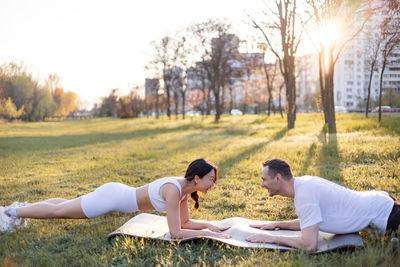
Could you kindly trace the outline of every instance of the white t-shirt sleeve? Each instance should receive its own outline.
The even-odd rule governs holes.
[[[301,186],[296,192],[295,203],[295,207],[297,215],[300,221],[300,227],[301,229],[317,224],[321,223],[323,221],[322,216],[319,200],[318,193],[319,195],[318,188],[312,183],[308,183]]]
[[[322,222],[322,217],[320,208],[318,204],[304,204],[299,207],[296,207],[296,212],[299,218],[300,222],[300,227],[301,229],[306,228],[313,225],[318,224]]]

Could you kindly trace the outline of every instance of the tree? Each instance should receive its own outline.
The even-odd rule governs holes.
[[[54,94],[56,89],[61,87],[61,77],[59,77],[57,73],[50,73],[48,76],[47,80],[45,81],[45,85],[50,91],[53,96]]]
[[[367,48],[365,52],[367,54],[367,58],[366,62],[369,66],[370,71],[369,72],[369,77],[367,91],[367,99],[365,107],[365,116],[368,117],[369,107],[370,109],[371,88],[372,80],[374,71],[378,71],[377,70],[376,66],[378,62],[378,58],[381,47],[383,41],[382,36],[379,32],[374,31],[371,27],[366,27],[367,29],[366,34],[369,35]]]
[[[400,25],[400,9],[397,4],[397,9],[393,9],[389,8],[394,6],[392,5],[387,5],[389,6],[384,6],[382,11],[386,13],[386,15],[381,25],[380,29],[383,41],[382,49],[381,54],[381,65],[379,87],[379,100],[378,121],[381,122],[382,112],[381,108],[382,104],[383,79],[384,72],[388,62],[389,57],[395,48],[400,48],[400,29],[399,31]]]
[[[34,93],[32,107],[32,111],[30,115],[29,113],[29,119],[33,121],[43,121],[48,117],[49,117],[53,116],[56,109],[56,104],[52,96],[50,91],[46,88],[44,87],[40,87],[36,85],[34,88]]]
[[[202,50],[201,56],[202,60],[199,62],[207,75],[207,79],[210,85],[210,91],[212,91],[215,102],[215,122],[218,122],[224,107],[223,98],[224,100],[224,88],[229,82],[232,72],[231,60],[238,54],[238,49],[239,39],[233,34],[229,33],[232,26],[229,22],[210,19],[208,21],[194,25],[191,28]]]
[[[204,114],[208,115],[210,114],[211,106],[210,89],[209,91],[210,85],[210,83],[207,77],[207,73],[204,67],[204,64],[201,64],[201,62],[196,62],[195,65],[188,74],[188,79],[192,82],[192,86],[191,90],[195,90],[197,89],[201,91],[201,94],[196,94],[195,92],[194,96],[202,97],[201,98],[201,103],[198,105],[194,105],[199,108],[203,116]],[[190,99],[190,101],[200,101],[200,99],[194,100],[195,99]]]
[[[400,108],[400,93],[396,92],[397,91],[393,88],[386,88],[382,95],[381,100],[381,105],[384,106],[389,106],[393,108]],[[373,101],[373,103],[375,106],[379,106],[379,97],[377,100]]]
[[[182,70],[182,75],[181,80],[183,85],[179,87],[179,91],[182,103],[182,118],[185,119],[186,94],[188,87],[188,75],[194,64],[195,59],[193,53],[195,45],[191,40],[190,35],[191,34],[190,27],[186,28],[186,29],[179,31],[179,34],[177,34],[176,47],[175,49],[176,53],[176,66]]]
[[[155,110],[155,114],[157,120],[159,118],[160,102],[160,96],[159,92],[160,86],[160,80],[156,78],[151,79],[147,78],[145,80],[145,100],[146,114],[150,114],[154,108]]]
[[[100,109],[100,116],[107,116],[116,117],[117,115],[118,93],[119,89],[112,89],[108,97],[104,97],[102,100],[101,106]]]
[[[175,66],[167,70],[165,70],[165,73],[167,78],[165,81],[165,86],[169,86],[175,108],[175,112],[176,120],[178,117],[179,110],[179,106],[181,95],[183,84],[182,69],[179,67]]]
[[[175,65],[177,56],[176,45],[174,45],[174,41],[172,37],[167,35],[158,42],[154,40],[151,44],[154,49],[155,49],[154,58],[150,63],[148,68],[152,68],[154,67],[157,74],[153,75],[160,77],[161,75],[164,82],[164,90],[166,94],[167,115],[170,120],[171,112],[170,106],[171,104],[171,89],[169,84],[167,81],[170,79],[168,71],[171,68]]]
[[[145,109],[145,105],[144,101],[139,95],[138,90],[139,92],[139,87],[137,86],[132,89],[128,95],[122,96],[118,99],[118,107],[117,111],[118,117],[123,118],[135,118],[139,117],[140,113],[144,111]]]
[[[309,6],[312,14],[313,24],[313,31],[319,32],[318,45],[319,69],[321,97],[325,121],[328,125],[329,133],[336,133],[336,124],[334,104],[334,68],[345,46],[357,36],[362,30],[370,15],[371,10],[363,0],[333,0],[329,1],[323,0],[306,0]]]
[[[20,116],[24,114],[24,107],[23,107],[18,110],[16,106],[12,101],[10,97],[8,99],[2,98],[0,98],[0,118],[3,118],[7,120],[11,120],[19,118]]]
[[[263,68],[266,81],[266,86],[268,94],[268,105],[267,103],[268,116],[270,116],[271,110],[271,109],[274,110],[275,108],[273,102],[273,89],[274,89],[276,85],[276,81],[278,66],[276,61],[275,63],[269,64],[264,63],[264,64]]]
[[[75,111],[77,107],[76,103],[77,101],[77,97],[75,93],[71,92],[64,92],[63,88],[56,88],[53,92],[53,98],[57,105],[57,107],[56,111],[54,115],[58,117],[61,117]]]
[[[274,21],[261,24],[249,17],[254,27],[260,31],[265,39],[270,49],[278,59],[280,70],[284,78],[286,90],[286,101],[287,123],[287,128],[291,129],[295,127],[296,111],[296,92],[295,69],[295,59],[298,47],[301,40],[302,29],[299,30],[299,14],[296,0],[275,0],[273,11],[269,13],[264,12],[266,21],[270,18],[272,13],[274,17]],[[280,34],[280,47],[279,49],[273,44],[272,35],[277,32]]]

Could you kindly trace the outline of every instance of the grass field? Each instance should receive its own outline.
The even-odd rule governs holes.
[[[219,124],[215,124],[212,117],[181,120],[173,120],[148,118],[127,120],[113,119],[102,119],[32,123],[0,123],[0,205],[8,205],[15,201],[37,201],[55,197],[72,198],[88,193],[103,183],[114,181],[139,186],[161,177],[170,176],[183,176],[189,162],[200,157],[204,157],[216,163],[220,169],[220,176],[216,187],[201,199],[199,212],[191,211],[191,217],[214,220],[237,216],[263,220],[292,219],[296,217],[292,200],[279,197],[270,198],[261,186],[259,162],[274,157],[283,158],[291,164],[295,176],[309,174],[323,177],[357,190],[384,189],[400,199],[400,115],[384,116],[380,125],[375,117],[366,120],[362,115],[337,114],[338,134],[332,135],[326,134],[321,114],[298,114],[295,129],[286,131],[286,120],[276,116],[251,115],[241,116],[224,116]],[[113,213],[90,220],[31,220],[28,226],[13,233],[0,233],[0,265],[64,266],[95,265],[222,265],[319,266],[358,266],[363,265],[400,266],[400,257],[391,253],[390,237],[379,238],[371,234],[364,234],[365,248],[353,251],[330,253],[314,256],[298,251],[284,252],[235,248],[212,241],[199,240],[181,244],[165,243],[161,241],[125,238],[108,241],[104,237],[136,214]]]

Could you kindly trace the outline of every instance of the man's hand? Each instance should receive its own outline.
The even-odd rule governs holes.
[[[209,234],[206,234],[212,237],[223,239],[230,239],[231,237],[230,235],[221,233],[209,232]]]
[[[276,226],[278,226],[278,222],[267,222],[269,223],[261,224],[251,224],[250,227],[255,228],[262,230],[278,230],[280,229]]]
[[[214,232],[219,233],[226,230],[230,228],[231,227],[223,227],[217,226],[210,224],[208,224],[207,227],[210,231]]]
[[[273,235],[267,234],[256,234],[244,239],[248,242],[255,243],[273,243],[273,239],[272,241]]]

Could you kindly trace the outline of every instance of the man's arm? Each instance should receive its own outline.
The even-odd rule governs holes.
[[[300,223],[299,219],[295,219],[297,220],[285,221],[278,221],[270,222],[262,224],[251,224],[250,227],[257,228],[263,230],[273,230],[277,229],[296,230],[300,230]]]
[[[300,236],[290,236],[265,234],[258,234],[248,237],[245,241],[256,243],[274,243],[280,245],[288,246],[303,249],[309,251],[316,251],[318,243],[318,239],[319,223],[302,229]]]

